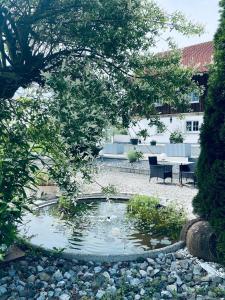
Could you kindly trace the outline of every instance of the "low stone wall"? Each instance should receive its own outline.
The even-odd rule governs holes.
[[[166,153],[166,148],[168,148],[167,144],[157,144],[156,146],[152,146],[148,144],[143,144],[133,145],[129,143],[122,143],[116,142],[118,143],[111,143],[105,144],[105,145],[102,151],[105,154],[122,154],[126,153],[130,150],[135,149],[144,153],[144,154],[148,153],[149,154],[159,154]],[[198,144],[186,144],[187,145],[189,146],[188,153],[186,150],[186,156],[185,153],[180,151],[179,155],[175,154],[174,155],[170,155],[170,153],[167,154],[167,156],[174,156],[187,157],[189,156],[194,157],[198,157],[200,153],[200,145]],[[185,145],[181,143],[181,147]]]

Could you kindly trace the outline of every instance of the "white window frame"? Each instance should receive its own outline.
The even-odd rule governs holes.
[[[197,120],[187,120],[185,124],[186,126],[186,133],[199,133],[200,126],[200,122]],[[194,130],[194,129],[196,125],[194,126],[195,123],[198,123],[198,130]],[[190,123],[190,130],[187,130],[187,123]]]

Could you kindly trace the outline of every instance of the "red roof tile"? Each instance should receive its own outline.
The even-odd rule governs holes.
[[[182,49],[182,63],[184,66],[193,67],[197,67],[199,72],[207,72],[208,70],[208,66],[211,62],[212,64],[213,54],[213,42],[207,42],[199,44],[198,44],[186,47]]]

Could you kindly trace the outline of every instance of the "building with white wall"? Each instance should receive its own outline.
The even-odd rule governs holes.
[[[208,71],[208,66],[212,63],[213,55],[213,42],[207,42],[183,48],[182,51],[182,65],[190,67],[198,67],[198,73],[193,79],[205,87],[205,91],[203,95],[199,97],[197,94],[193,93],[190,96],[190,112],[182,113],[173,110],[169,105],[158,103],[157,105],[157,109],[160,114],[160,121],[165,125],[166,129],[164,133],[158,133],[155,126],[151,127],[148,125],[149,121],[144,119],[138,122],[138,124],[129,130],[131,136],[135,136],[141,129],[147,129],[149,136],[146,140],[147,143],[154,139],[158,143],[169,143],[170,134],[175,131],[180,131],[184,138],[184,143],[199,144],[199,135],[201,126],[203,122],[204,107],[204,103],[207,91]]]

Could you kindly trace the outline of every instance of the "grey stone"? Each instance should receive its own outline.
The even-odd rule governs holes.
[[[84,279],[88,280],[92,280],[92,279],[94,275],[95,274],[89,273],[91,272],[86,272],[83,276]]]
[[[16,273],[15,269],[12,267],[8,272],[8,274],[12,277],[14,277]]]
[[[59,297],[62,291],[62,289],[60,288],[56,288],[54,292],[54,296],[57,297]]]
[[[161,295],[163,298],[164,299],[169,299],[173,297],[171,293],[168,291],[163,291],[162,290]]]
[[[112,295],[116,293],[117,290],[115,286],[113,285],[109,287],[108,286],[107,290],[111,295],[112,293]]]
[[[146,277],[147,276],[147,272],[143,270],[140,270],[139,272],[141,276],[142,277]]]
[[[167,291],[171,292],[174,293],[172,292],[177,292],[177,285],[176,284],[173,284],[169,285],[166,287]]]
[[[161,252],[161,253],[158,254],[158,258],[163,259],[165,256],[165,254]]]
[[[69,300],[70,298],[71,297],[67,294],[64,293],[59,296],[59,300]]]
[[[141,287],[140,294],[142,297],[145,293],[145,290],[142,288]]]
[[[193,269],[193,274],[196,275],[201,275],[202,268],[200,267],[202,266],[196,265],[195,265]]]
[[[30,275],[27,279],[28,282],[32,283],[36,280],[36,276],[32,274],[33,275]]]
[[[6,287],[2,286],[0,286],[0,296],[1,296],[7,293],[7,291]]]
[[[118,271],[114,268],[110,268],[109,271],[111,275],[115,275],[117,272]]]
[[[178,252],[176,252],[175,255],[176,258],[179,259],[184,259],[184,255],[182,253]]]
[[[160,269],[154,269],[152,273],[153,276],[158,275],[156,274],[160,273]]]
[[[60,288],[65,286],[65,281],[61,280],[63,281],[59,281],[57,284],[57,288],[58,286]]]
[[[146,261],[144,262],[140,265],[140,269],[146,270],[148,266],[148,263]]]
[[[36,299],[39,300],[46,300],[46,296],[45,295],[41,295]]]
[[[63,277],[69,280],[72,276],[69,272],[65,272],[63,276],[65,276]]]
[[[52,275],[54,276],[52,276],[54,280],[59,281],[63,279],[63,276],[60,270],[59,269]]]
[[[45,281],[49,281],[50,280],[50,276],[46,273],[45,272],[41,272],[40,274],[39,272],[39,276],[40,280]]]
[[[154,266],[155,264],[155,260],[151,259],[152,258],[147,258],[147,261],[149,264]]]
[[[97,294],[96,295],[96,299],[100,299],[105,295],[105,291],[101,290],[98,290]]]
[[[40,272],[42,272],[44,270],[42,266],[38,265],[37,267],[37,271]]]
[[[193,274],[189,273],[184,276],[185,280],[189,282],[190,281],[192,280],[192,275]]]
[[[20,285],[19,284],[16,288],[19,293],[22,293],[20,292],[24,291],[24,287]]]
[[[140,280],[137,278],[132,278],[130,281],[130,285],[133,286],[138,286],[140,284]]]
[[[148,266],[147,269],[147,273],[149,274],[153,271],[153,267],[152,266]]]
[[[54,296],[54,292],[52,291],[48,291],[48,297],[53,297]]]
[[[102,273],[102,274],[106,279],[110,280],[110,274],[109,273],[105,271],[105,272]]]
[[[180,286],[184,283],[183,282],[179,276],[177,274],[176,276],[176,283],[179,287]]]
[[[103,269],[99,266],[98,266],[94,268],[94,272],[96,273],[100,273],[102,270]]]
[[[185,260],[181,260],[180,263],[181,268],[187,270],[189,267],[189,262],[186,258]]]

